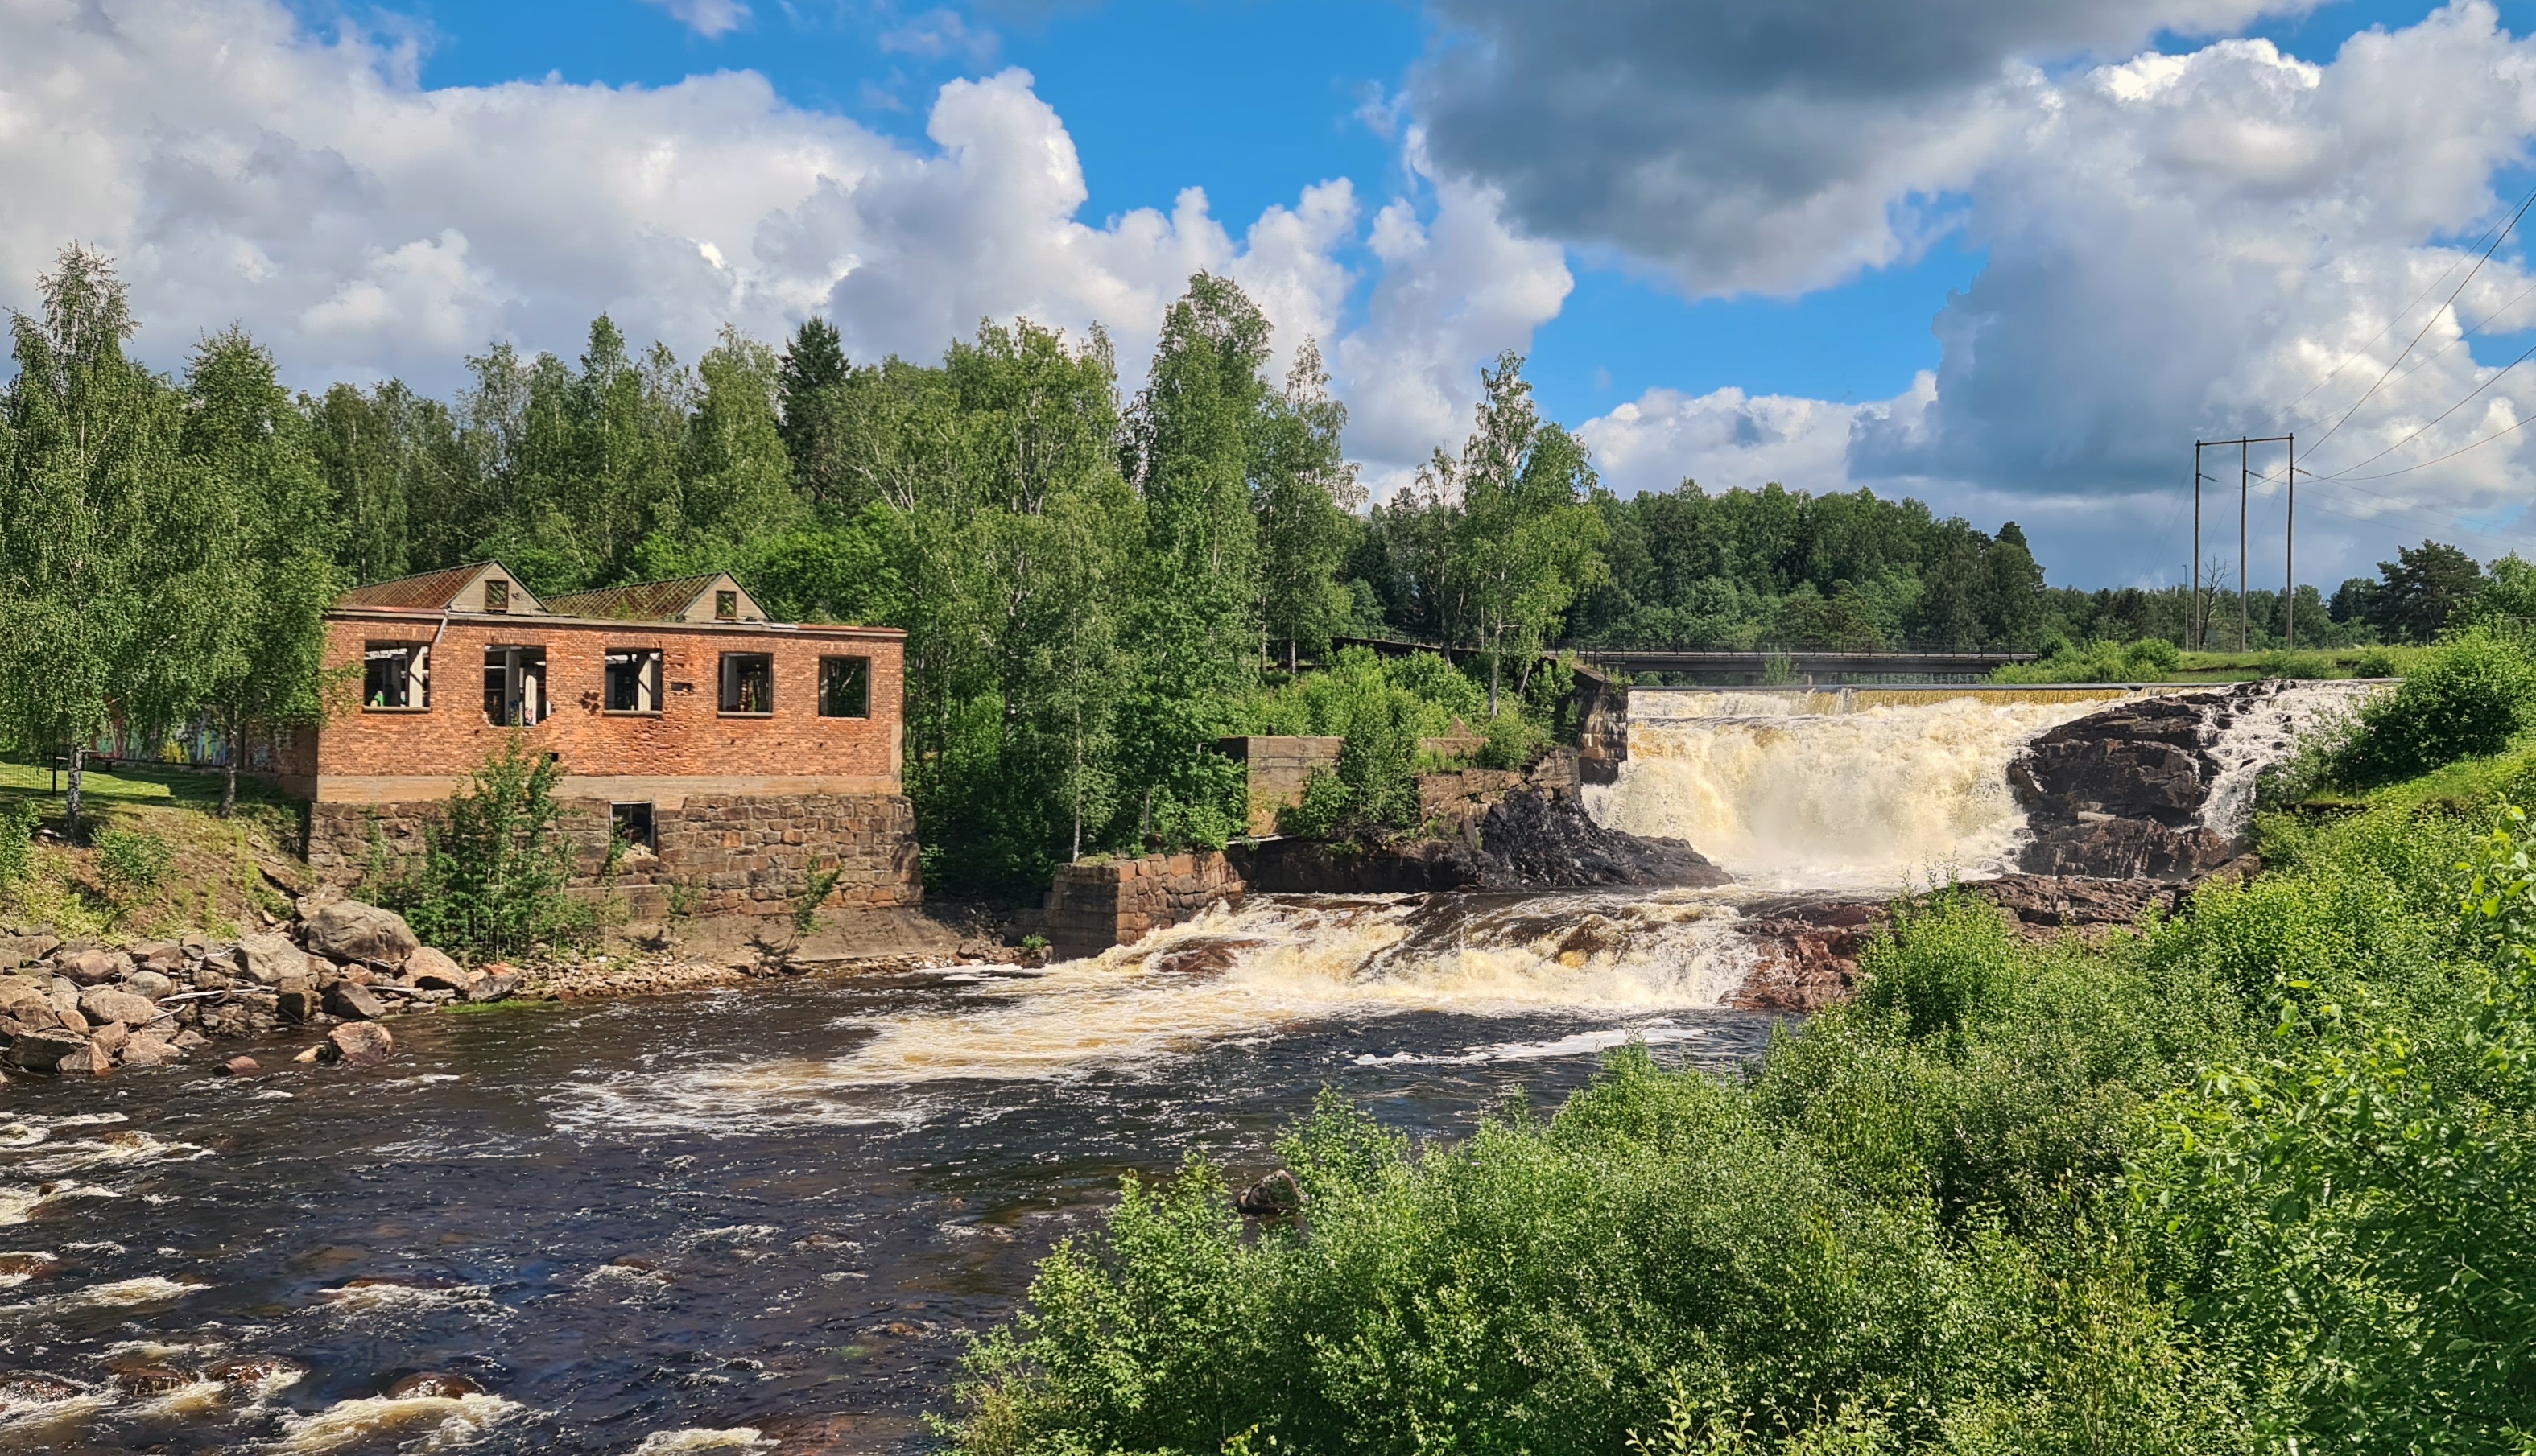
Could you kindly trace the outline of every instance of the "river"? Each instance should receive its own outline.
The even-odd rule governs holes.
[[[1010,1317],[1041,1252],[1098,1218],[1124,1172],[1165,1172],[1202,1146],[1247,1176],[1273,1166],[1272,1140],[1327,1086],[1421,1139],[1461,1134],[1509,1098],[1551,1107],[1630,1039],[1673,1063],[1723,1069],[1758,1054],[1773,1020],[1726,1008],[1750,963],[1734,921],[1765,892],[1888,893],[1915,878],[1995,867],[2018,830],[2002,768],[2016,742],[2094,705],[1965,701],[1856,714],[1703,713],[1632,730],[1631,767],[1595,803],[1606,823],[1692,837],[1746,882],[1727,890],[1252,900],[1102,957],[1026,973],[990,968],[399,1021],[389,1067],[234,1080],[182,1068],[78,1084],[18,1080],[0,1098],[0,1364],[76,1383],[46,1402],[0,1387],[0,1447],[47,1452],[389,1451],[656,1453],[724,1449],[881,1452],[930,1449],[921,1414],[942,1408],[967,1337]],[[304,1374],[143,1392],[110,1378],[115,1366],[161,1366],[160,1385],[247,1357],[277,1357]],[[425,1370],[465,1376],[481,1393],[386,1398],[399,1379]]]

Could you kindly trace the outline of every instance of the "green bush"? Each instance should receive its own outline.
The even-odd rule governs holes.
[[[2340,755],[2339,772],[2346,782],[2365,787],[2415,777],[2459,760],[2498,753],[2536,719],[2536,668],[2519,647],[2478,629],[2452,639],[2429,654],[2393,692],[2372,699],[2360,712],[2357,729]]]
[[[1522,715],[1508,712],[1487,721],[1484,730],[1485,742],[1478,755],[1479,765],[1484,768],[1510,771],[1523,771],[1548,746],[1549,734]]]
[[[1336,775],[1325,771],[1316,771],[1307,779],[1300,804],[1284,807],[1278,815],[1278,831],[1284,835],[1311,839],[1328,839],[1341,830],[1351,819],[1355,806],[1355,794]]]
[[[378,898],[403,912],[423,941],[480,957],[511,955],[583,938],[596,926],[597,914],[568,896],[576,850],[560,829],[562,809],[552,792],[565,771],[556,756],[530,748],[522,734],[514,733],[473,774],[471,785],[446,802],[443,822],[427,831],[423,861],[413,877],[376,889]]]
[[[32,837],[38,823],[38,812],[32,803],[21,800],[0,804],[0,900],[10,897],[29,874],[32,860]]]
[[[2026,684],[2162,681],[2180,665],[2181,656],[2175,645],[2162,639],[2148,638],[2125,643],[2102,641],[2078,647],[2063,644],[2049,655],[2032,663],[2006,665],[1993,670],[1992,681],[2006,684]]]
[[[2358,654],[2354,662],[2353,676],[2361,678],[2389,678],[2402,675],[2399,658],[2394,650],[2386,647],[2373,647]]]
[[[121,906],[163,885],[172,867],[174,850],[163,838],[150,832],[109,827],[98,830],[94,838],[96,865],[108,898]]]
[[[1304,1193],[1300,1217],[1246,1226],[1230,1208],[1227,1171],[1195,1158],[1172,1180],[1130,1183],[1105,1227],[1046,1259],[1020,1319],[972,1348],[955,1434],[969,1453],[1436,1452],[2106,1453],[2422,1452],[2523,1456],[2536,1396],[2536,830],[2505,811],[2498,834],[2392,790],[2346,819],[2263,822],[2267,873],[2249,886],[2212,886],[2106,945],[2021,943],[1992,908],[1948,894],[1902,914],[1863,957],[1857,997],[1817,1013],[1738,1078],[1660,1069],[1643,1048],[1625,1048],[1546,1122],[1512,1109],[1464,1140],[1418,1149],[1330,1097],[1277,1151]]]

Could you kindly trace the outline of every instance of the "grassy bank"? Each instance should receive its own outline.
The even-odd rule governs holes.
[[[237,810],[225,820],[217,814],[222,783],[216,775],[138,765],[85,775],[84,796],[94,831],[91,845],[75,848],[48,837],[30,844],[24,860],[0,863],[0,926],[42,927],[62,936],[173,936],[193,929],[225,936],[249,929],[257,912],[286,916],[291,904],[285,890],[305,877],[290,848],[300,833],[298,805],[258,782],[241,780]],[[59,831],[64,806],[54,776],[40,766],[0,761],[0,829],[25,830],[25,815]]]
[[[1230,1209],[1227,1170],[1200,1160],[1162,1183],[1131,1182],[1105,1233],[1064,1245],[1043,1264],[1022,1319],[977,1344],[957,1421],[969,1453],[1251,1452],[2519,1452],[2536,1449],[2536,1013],[2527,950],[2536,939],[2536,833],[2499,807],[2536,792],[2536,755],[2524,747],[2350,797],[2338,812],[2266,817],[2259,832],[2272,872],[2099,948],[2019,945],[1986,907],[1940,896],[1867,954],[1862,995],[1781,1038],[1742,1081],[1664,1069],[1635,1049],[1547,1117],[1511,1108],[1467,1140],[1414,1149],[1334,1100],[1279,1146],[1305,1198],[1295,1218],[1249,1229]]]

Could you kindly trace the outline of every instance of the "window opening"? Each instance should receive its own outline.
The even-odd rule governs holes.
[[[831,718],[869,718],[869,659],[865,657],[823,657],[820,661],[818,715]]]
[[[507,612],[509,604],[509,582],[503,578],[487,578],[483,586],[484,610],[489,613]]]
[[[428,645],[416,643],[367,643],[364,652],[362,703],[366,710],[420,710],[428,708]]]
[[[604,653],[604,706],[606,711],[621,713],[654,713],[661,709],[662,654],[659,649],[615,649]]]
[[[738,592],[730,590],[716,591],[715,615],[718,620],[736,620],[738,615]]]
[[[502,727],[529,727],[543,721],[549,716],[546,694],[546,655],[543,647],[493,647],[484,654],[484,713],[489,722]]]
[[[656,855],[658,850],[655,823],[655,805],[649,802],[611,803],[610,810],[614,836],[628,851]]]
[[[772,714],[773,669],[771,654],[723,654],[721,660],[720,712],[727,714],[759,715]]]

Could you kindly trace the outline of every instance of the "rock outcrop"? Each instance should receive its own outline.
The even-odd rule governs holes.
[[[2027,874],[2182,883],[2206,875],[2243,853],[2255,775],[2294,753],[2299,735],[2371,689],[2366,685],[2273,681],[2132,699],[2068,722],[2038,736],[2018,753],[2007,770],[2010,785],[2034,831],[2018,864]]]
[[[1596,824],[1573,788],[1529,786],[1513,789],[1481,812],[1465,817],[1453,837],[1409,839],[1374,845],[1278,839],[1229,852],[1252,893],[1383,893],[1443,891],[1571,889],[1603,886],[1698,887],[1726,884],[1732,879],[1685,841],[1630,835]]]

